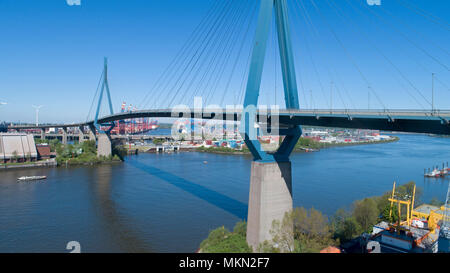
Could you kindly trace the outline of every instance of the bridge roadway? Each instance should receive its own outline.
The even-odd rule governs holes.
[[[421,111],[417,110],[329,110],[279,110],[277,114],[268,112],[262,110],[258,111],[258,120],[262,121],[267,119],[272,120],[278,117],[280,126],[291,125],[302,125],[360,129],[367,129],[404,132],[423,133],[450,135],[450,110]],[[208,109],[188,111],[184,113],[175,111],[172,109],[158,109],[156,110],[143,110],[120,113],[103,117],[98,120],[99,123],[105,123],[122,120],[147,117],[156,118],[178,118],[215,119],[233,121],[240,121],[241,110],[225,111],[222,109]],[[67,124],[25,125],[9,126],[8,129],[32,129],[61,128],[65,129],[75,127],[88,126],[92,128],[94,121]]]
[[[136,140],[165,139],[169,139],[172,137],[168,135],[144,135],[136,134],[134,135],[111,135],[112,140],[113,139],[124,139],[129,140],[127,139]],[[46,132],[45,137],[50,139],[55,138],[61,138],[65,137],[74,138],[79,138],[81,134],[77,133],[69,133],[65,134],[59,133],[47,133]],[[33,136],[38,137],[42,135],[40,134],[33,133]]]

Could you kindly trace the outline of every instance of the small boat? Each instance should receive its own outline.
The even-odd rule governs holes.
[[[441,176],[441,172],[439,170],[435,169],[432,172],[428,173],[425,174],[425,177],[439,177]]]
[[[27,181],[42,180],[48,178],[45,176],[23,176],[18,178],[18,181]]]

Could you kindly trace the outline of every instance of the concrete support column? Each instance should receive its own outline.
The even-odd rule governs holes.
[[[93,141],[91,140],[94,140],[95,142],[96,138],[96,129],[94,125],[89,125],[89,140]]]
[[[41,138],[40,136],[41,140],[43,140],[45,139],[45,128],[41,128]]]
[[[67,139],[67,128],[61,128],[63,129],[62,144],[66,145],[68,140]]]
[[[84,135],[83,128],[84,130],[83,126],[81,126],[77,129],[79,129],[79,143],[85,142],[84,141]]]
[[[270,242],[272,239],[270,232],[273,220],[278,220],[281,222],[286,212],[290,212],[293,208],[292,193],[292,183],[291,162],[262,162],[252,161],[248,210],[247,237],[247,242],[253,249],[256,253],[260,244],[266,240]]]
[[[112,154],[112,144],[111,139],[109,135],[104,133],[99,133],[98,137],[97,152],[97,156],[111,156]]]

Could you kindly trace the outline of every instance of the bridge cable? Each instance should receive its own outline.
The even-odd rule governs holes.
[[[365,8],[369,10],[374,16],[378,18],[386,24],[397,31],[402,37],[408,41],[415,47],[421,51],[427,56],[433,60],[438,64],[442,66],[445,70],[450,71],[447,65],[446,65],[440,61],[426,50],[413,41],[408,37],[401,32],[395,25],[389,23],[376,13],[369,8],[365,6]]]
[[[385,61],[389,63],[397,72],[424,100],[426,102],[431,105],[431,104],[417,87],[412,83],[410,79],[408,79],[400,69],[394,64],[390,58],[385,55],[382,51],[370,37],[370,36],[359,28],[359,25],[354,22],[353,19],[346,16],[343,13],[336,5],[332,4],[334,7],[334,9],[339,16],[348,22],[353,22],[353,26],[358,26],[359,32],[364,35],[366,39],[370,42],[372,47],[374,47],[377,52],[385,59]],[[408,92],[421,107],[425,109],[421,103],[409,92]],[[354,6],[347,0],[346,0],[349,6],[356,12],[358,12],[358,10],[354,8]],[[330,6],[331,7],[329,0],[325,0]]]
[[[305,37],[302,34],[298,35],[304,37],[305,44],[307,48],[308,51],[311,52],[309,55],[310,60],[313,67],[314,73],[316,74],[322,95],[326,104],[329,109],[331,106],[327,97],[325,94],[325,90],[319,73],[315,62],[312,56],[312,52],[310,48],[309,44]],[[297,15],[300,14],[303,18],[306,26],[314,31],[315,31],[316,35],[319,36],[317,30],[312,22],[306,9],[305,8],[305,13],[300,9],[304,9],[302,1],[299,2],[295,1],[294,2],[296,5],[298,10],[298,14],[296,13],[297,17],[300,22],[302,21],[299,15]],[[294,11],[296,10],[295,8]]]
[[[221,15],[213,26],[209,30],[207,36],[203,40],[203,47],[196,50],[195,54],[189,59],[188,66],[184,68],[183,72],[178,78],[174,86],[171,91],[175,90],[175,94],[169,102],[167,107],[170,107],[177,96],[183,85],[186,83],[187,77],[180,81],[186,72],[188,76],[191,73],[198,63],[200,59],[204,54],[207,48],[211,42],[217,28],[217,27],[221,25],[225,16],[228,13],[229,9],[228,7]],[[177,88],[176,87],[181,81],[181,85]],[[228,2],[228,4],[233,2],[233,0]]]
[[[316,63],[313,58],[311,48],[307,39],[306,40],[306,35],[302,35],[297,35],[302,37],[308,52],[311,54],[307,54],[310,60],[319,83],[320,88],[325,102],[329,109],[330,107],[331,109],[331,105],[327,99],[325,93],[323,85],[317,68]],[[300,22],[304,21],[306,26],[311,29],[315,29],[315,28],[312,22],[310,21],[309,14],[305,14],[305,12],[307,13],[301,1],[300,2],[294,1],[296,4],[297,9],[293,8],[295,9],[293,10],[298,12],[294,13],[299,21]],[[347,108],[346,104],[343,99],[341,95],[340,89],[336,89],[338,90],[339,97],[341,101],[345,108]],[[326,65],[326,67],[327,71],[332,81],[334,82],[333,78],[331,75],[330,71]],[[303,20],[301,20],[300,15],[302,16]],[[301,12],[303,8],[304,12]],[[316,34],[318,35],[317,31]]]
[[[86,118],[86,122],[88,122],[90,114],[91,114],[92,109],[95,102],[95,100],[99,91],[100,83],[102,82],[104,74],[104,70],[103,69],[100,77],[99,80],[96,90],[96,91],[92,100],[90,108],[88,114]]]
[[[172,92],[177,91],[179,92],[180,89],[185,83],[190,74],[195,67],[199,59],[205,54],[207,47],[211,40],[215,38],[215,34],[218,28],[222,26],[223,19],[229,11],[231,6],[231,1],[229,1],[225,3],[225,5],[219,12],[219,14],[215,16],[215,19],[213,23],[205,29],[205,33],[202,39],[199,40],[199,45],[192,55],[187,56],[186,63],[181,70],[181,72],[174,83],[164,99],[161,103],[164,101],[169,101],[171,96],[172,96],[172,100],[175,99],[177,94],[172,94]],[[166,84],[166,88],[168,88],[170,84]],[[172,102],[169,102],[168,106],[170,106]],[[177,88],[178,84],[181,87]],[[207,54],[211,54],[208,51]]]
[[[183,60],[182,56],[186,53],[189,48],[194,45],[194,42],[198,40],[201,35],[201,28],[208,24],[208,21],[212,18],[214,13],[219,7],[220,0],[216,0],[206,14],[199,23],[186,41],[176,55],[165,69],[160,75],[153,86],[150,90],[145,96],[139,105],[139,108],[148,104],[147,100],[152,98],[148,98],[152,91],[153,91],[165,81],[162,80],[166,78],[171,74],[168,72],[174,72],[173,68],[182,60]]]
[[[216,61],[222,47],[226,48],[226,44],[228,44],[227,35],[218,35],[222,32],[217,31],[216,41],[212,43],[213,46],[220,45],[216,49],[212,48],[209,48],[209,53],[207,53],[206,57],[199,66],[196,73],[194,73],[194,76],[184,94],[182,98],[187,96],[187,92],[192,85],[202,69],[202,67],[204,71],[201,78],[198,82],[197,87],[194,91],[192,97],[193,98],[195,97],[200,89],[201,85],[204,81],[205,77],[210,73],[211,73],[210,79],[212,77],[213,73],[211,69],[205,69],[204,66],[209,58],[210,59],[208,67],[212,66],[217,67],[218,63]],[[220,28],[226,30],[225,32],[228,34],[233,32],[233,28],[230,29],[231,25],[224,25]],[[235,23],[240,21],[234,20],[235,16],[239,14],[235,12],[232,18],[231,22]],[[214,52],[211,59],[209,56],[213,52]],[[239,6],[236,6],[237,10],[239,10]],[[205,87],[204,91],[207,89]]]
[[[431,14],[420,8],[414,5],[403,0],[397,0],[401,5],[414,12],[429,20],[429,21],[441,26],[443,28],[449,31],[450,31],[450,24],[442,19],[436,16]]]
[[[416,35],[421,37],[421,40],[428,41],[426,42],[434,45],[434,46],[442,51],[447,55],[450,56],[450,54],[448,50],[442,47],[438,44],[431,40],[426,38],[422,35],[416,30],[408,24],[403,20],[402,20],[397,16],[387,10],[381,6],[380,9],[388,15],[393,18],[397,19],[397,22],[400,22]]]
[[[236,68],[241,55],[243,51],[243,47],[244,47],[246,41],[245,37],[248,37],[248,35],[250,28],[252,24],[252,19],[256,13],[257,9],[257,4],[255,4],[253,10],[250,14],[250,18],[248,20],[248,24],[243,36],[242,39],[238,52],[237,56],[233,65],[231,72],[231,74],[226,84],[221,100],[219,105],[220,105],[224,102],[225,94],[227,94],[234,72]]]
[[[316,30],[310,32],[315,35],[317,40],[321,41],[320,40],[318,32],[314,25],[314,24],[306,8],[301,1],[299,2],[295,1],[299,9],[299,12],[303,17],[306,24],[309,29]],[[356,109],[355,105],[348,91],[343,82],[332,63],[329,63],[329,66],[334,72],[339,82],[340,80],[343,89],[350,103],[354,109]],[[314,69],[316,72],[317,77],[319,77],[319,82],[320,79],[317,68],[312,54],[310,57],[313,64]],[[339,86],[336,86],[340,98],[345,108],[347,108],[347,105],[343,99],[340,90]],[[325,66],[330,77],[332,81],[337,82],[333,80],[333,77],[328,66]],[[308,48],[310,48],[309,43],[305,35],[304,41]],[[321,90],[325,98],[323,84],[319,83],[322,85]],[[328,100],[325,100],[328,106],[330,107],[330,104],[328,104]],[[326,57],[323,59],[327,59]]]
[[[410,27],[396,16],[389,12],[385,9],[381,8],[385,13],[394,18],[397,18],[397,21],[403,22],[404,25],[408,27],[409,27],[410,30],[414,32],[415,35],[420,36],[419,32],[415,31],[414,29]],[[429,74],[433,73],[431,71],[431,70],[427,68],[421,63],[414,58],[411,58],[416,64]],[[435,81],[436,79],[442,86],[448,90],[450,90],[449,86],[445,84],[442,80],[440,80],[438,76],[435,73]],[[433,45],[440,49],[448,55],[450,55],[450,53],[445,49],[441,47],[437,44],[431,41],[429,42],[433,44]]]
[[[323,14],[318,7],[315,2],[315,0],[311,0],[311,2],[318,13],[319,15],[326,24],[336,40],[337,40],[339,44],[343,49],[346,55],[355,67],[358,72],[369,88],[369,89],[375,96],[378,101],[382,106],[385,111],[387,111],[387,109],[385,105],[380,98],[377,93],[373,88],[372,85],[368,79],[364,74],[348,50],[344,45],[335,32]]]
[[[214,97],[221,79],[225,75],[225,70],[229,61],[235,46],[238,45],[237,41],[240,35],[240,32],[246,29],[238,26],[243,26],[245,21],[249,16],[242,16],[246,14],[250,16],[250,12],[246,12],[246,10],[242,8],[242,13],[240,14],[238,19],[234,20],[235,23],[231,26],[232,31],[229,36],[226,36],[227,38],[217,63],[212,72],[211,75],[216,76],[214,80],[211,84],[212,84],[211,91],[206,94],[205,104],[208,104],[210,97]],[[215,70],[216,72],[218,68],[220,72],[215,75]],[[227,92],[222,92],[224,96]],[[240,22],[243,17],[244,21]],[[236,35],[233,36],[234,32]],[[232,77],[232,74],[229,76]],[[236,29],[239,28],[239,30]]]
[[[207,25],[208,21],[200,27],[211,26],[209,27],[200,29],[199,34],[192,42],[192,46],[188,46],[188,48],[192,47],[192,49],[196,48],[195,52],[194,57],[198,52],[204,45],[205,40],[210,36],[211,30],[215,28],[216,25],[224,13],[229,2],[225,2],[225,7],[215,10],[220,14],[213,14],[210,16],[213,21]],[[175,85],[177,85],[179,78],[183,76],[184,73],[187,68],[185,67],[189,67],[193,57],[190,55],[188,50],[185,51],[186,55],[182,59],[181,63],[176,68],[171,79],[177,78]],[[157,105],[159,103],[169,99],[167,98],[171,95],[169,92],[165,93],[161,91],[157,99],[153,101],[152,107]],[[167,79],[161,87],[160,87],[163,91],[167,89],[173,82]],[[165,95],[165,99],[161,100],[163,95]],[[184,70],[182,69],[184,66]],[[196,44],[199,46],[197,47]]]

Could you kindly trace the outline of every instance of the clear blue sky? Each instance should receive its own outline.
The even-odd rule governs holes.
[[[0,105],[0,120],[30,122],[34,121],[34,110],[31,105],[44,105],[40,113],[40,122],[72,122],[86,119],[103,65],[103,56],[109,58],[109,79],[115,111],[119,110],[122,101],[136,105],[150,106],[152,99],[162,93],[176,103],[188,100],[195,93],[187,87],[190,77],[176,97],[163,88],[152,89],[154,83],[178,52],[193,31],[216,1],[224,2],[230,0],[108,0],[81,0],[81,6],[68,6],[65,0],[0,0],[0,102],[7,101],[8,105]],[[407,8],[402,0],[381,0],[381,6],[368,6],[365,0],[339,0],[315,0],[320,12],[315,9],[310,0],[304,0],[302,6],[292,0],[288,0],[300,97],[302,107],[328,108],[333,94],[333,108],[368,108],[382,108],[376,96],[389,108],[414,108],[429,107],[417,90],[431,102],[431,72],[436,72],[436,107],[450,109],[450,55],[450,1],[411,0],[414,6]],[[234,15],[238,26],[229,26],[238,36],[228,62],[224,64],[223,76],[218,82],[217,92],[207,101],[213,103],[234,103],[239,92],[254,31],[254,15],[250,21],[250,32],[245,34],[246,24],[239,25],[239,17],[245,22],[245,16],[254,10],[251,1],[238,0],[231,4],[237,5],[244,1],[240,9],[242,14],[226,15],[229,22]],[[270,39],[260,98],[261,103],[280,103],[283,98],[281,87],[280,69],[275,70],[275,43],[272,35]],[[245,36],[245,42],[241,55],[238,41]],[[198,76],[208,70],[213,71],[212,66],[204,65]],[[201,84],[207,81],[197,78],[191,87]],[[143,103],[143,99],[149,91],[150,104]],[[229,78],[227,96],[221,99]],[[373,90],[369,101],[367,81]],[[173,75],[170,81],[174,82],[178,76]],[[209,22],[201,27],[208,30]],[[236,58],[236,69],[231,73]],[[226,35],[225,27],[221,35]]]

